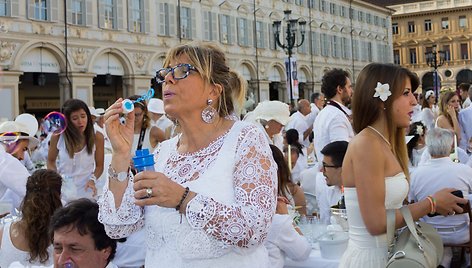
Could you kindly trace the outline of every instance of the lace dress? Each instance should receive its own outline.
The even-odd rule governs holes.
[[[272,217],[275,213],[277,177],[275,164],[265,136],[256,126],[240,121],[234,123],[231,129],[207,147],[195,153],[181,154],[177,152],[177,137],[160,144],[155,153],[156,171],[162,172],[171,179],[197,193],[196,197],[187,204],[186,213],[183,217],[173,208],[164,208],[156,206],[148,206],[144,209],[135,206],[131,178],[120,208],[115,210],[113,195],[109,190],[107,181],[103,195],[99,201],[100,208],[99,219],[104,225],[109,236],[113,238],[124,237],[137,230],[144,227],[147,233],[146,267],[268,267],[268,254],[262,243],[266,238]]]
[[[349,228],[349,240],[347,249],[340,262],[339,268],[349,267],[358,268],[374,268],[385,267],[387,260],[387,242],[386,234],[376,236],[372,236],[368,231],[361,216],[356,189],[351,187],[345,187],[344,192]],[[385,207],[388,209],[397,209],[401,207],[403,201],[407,195],[409,187],[408,181],[402,172],[392,177],[387,177],[385,180],[386,189],[385,200]]]

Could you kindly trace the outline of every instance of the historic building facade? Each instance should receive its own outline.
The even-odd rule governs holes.
[[[272,1],[250,0],[225,1],[221,0],[190,1],[150,0],[0,0],[0,100],[0,118],[11,118],[22,112],[41,114],[58,109],[64,100],[71,97],[82,99],[90,105],[106,108],[118,97],[145,93],[153,85],[152,79],[157,69],[161,68],[167,49],[176,45],[194,40],[204,40],[218,43],[227,54],[232,68],[238,70],[249,83],[248,97],[258,101],[272,99],[288,102],[284,61],[287,57],[284,51],[276,47],[271,23],[276,20],[283,20],[285,10],[292,9],[292,18],[299,18],[307,22],[305,40],[301,47],[294,50],[301,98],[308,98],[313,91],[319,91],[322,74],[332,68],[344,68],[355,78],[364,65],[373,61],[392,62],[391,10],[358,0],[276,0]]]
[[[463,82],[472,82],[471,58],[472,34],[472,0],[436,0],[432,1],[418,1],[411,3],[388,6],[396,11],[392,17],[393,48],[394,62],[408,68],[418,74],[423,90],[433,88],[433,68],[427,64],[425,53],[433,51],[444,51],[444,64],[437,69],[441,86],[455,89],[457,85]]]

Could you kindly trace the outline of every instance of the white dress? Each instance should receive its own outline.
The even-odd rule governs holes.
[[[63,135],[60,135],[57,145],[58,152],[57,168],[58,172],[63,178],[63,183],[61,191],[62,197],[66,202],[84,197],[87,198],[92,198],[93,191],[90,188],[85,190],[86,183],[89,181],[95,169],[95,144],[90,155],[88,154],[86,145],[80,152],[74,153],[73,158],[70,158],[65,143]]]
[[[356,188],[350,187],[345,187],[344,191],[349,227],[349,239],[348,246],[340,261],[340,268],[348,267],[359,268],[374,268],[385,267],[387,260],[387,241],[386,234],[376,236],[372,236],[368,231],[361,215]],[[385,196],[385,207],[388,209],[397,209],[401,207],[403,201],[406,197],[408,193],[409,187],[408,181],[402,172],[392,177],[387,177],[385,180],[386,191]]]
[[[271,220],[276,208],[276,191],[277,179],[276,166],[264,134],[254,125],[239,121],[234,123],[230,130],[205,148],[194,153],[182,154],[177,152],[178,137],[162,142],[155,154],[156,163],[155,170],[163,173],[171,179],[197,193],[196,197],[187,204],[185,215],[181,215],[173,208],[165,208],[157,206],[148,206],[143,209],[134,205],[132,177],[128,185],[121,206],[116,211],[113,196],[105,183],[104,193],[99,200],[100,209],[99,219],[104,225],[108,235],[113,238],[124,237],[144,226],[147,233],[146,267],[223,267],[227,268],[262,267],[269,267],[268,254],[263,244],[268,232]]]

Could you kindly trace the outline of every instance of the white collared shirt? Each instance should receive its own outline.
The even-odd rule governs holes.
[[[317,116],[313,127],[314,133],[314,143],[317,157],[318,161],[322,161],[323,157],[323,154],[321,154],[321,150],[328,144],[335,141],[345,141],[349,142],[354,136],[354,132],[351,124],[346,114],[351,115],[352,113],[349,109],[342,104],[336,101],[346,113],[345,115],[341,110],[331,105],[327,105],[319,112]]]
[[[467,150],[469,145],[469,141],[472,137],[472,106],[468,106],[470,107],[461,110],[458,115],[458,118],[461,131],[461,138],[459,142],[459,147],[465,150]]]
[[[4,147],[0,144],[0,200],[4,196],[8,189],[13,193],[18,196],[18,200],[22,200],[26,193],[26,185],[27,179],[30,175],[25,166],[17,159],[5,151]],[[14,208],[20,207],[14,201],[12,204]],[[8,201],[7,199],[2,201]]]
[[[285,130],[294,129],[298,130],[299,136],[299,142],[306,147],[308,147],[309,143],[308,138],[304,140],[304,133],[309,127],[307,123],[306,116],[305,116],[300,112],[298,111],[296,112],[290,116],[290,120],[285,127]]]

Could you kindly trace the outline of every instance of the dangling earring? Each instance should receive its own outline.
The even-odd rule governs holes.
[[[213,100],[209,99],[207,101],[207,107],[202,111],[201,115],[202,119],[205,123],[210,124],[214,122],[216,116],[217,110],[210,105],[213,103]]]

